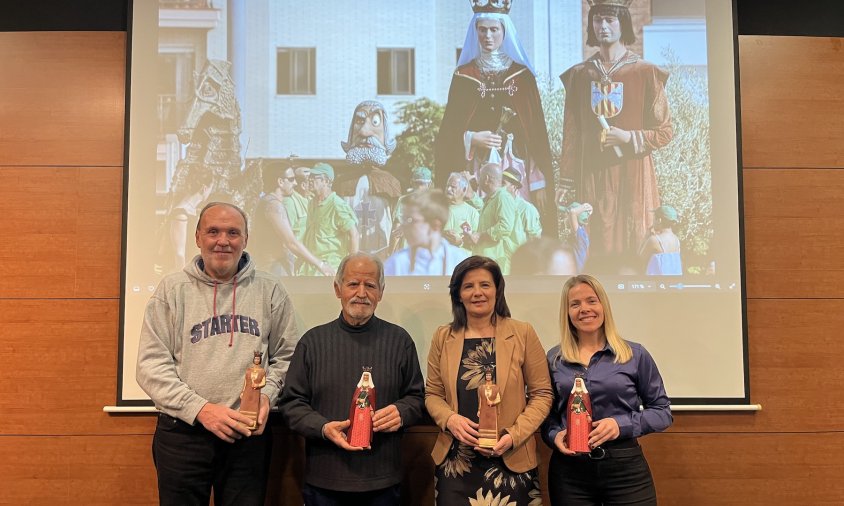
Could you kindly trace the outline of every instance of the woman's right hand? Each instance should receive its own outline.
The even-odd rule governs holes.
[[[576,455],[576,452],[569,449],[566,444],[566,438],[567,430],[563,429],[556,436],[554,440],[555,447],[562,453],[565,455]]]
[[[456,438],[461,442],[472,447],[478,446],[478,440],[479,434],[478,430],[479,425],[471,420],[456,413],[449,417],[446,424],[449,431]]]

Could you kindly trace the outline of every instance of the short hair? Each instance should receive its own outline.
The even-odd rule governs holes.
[[[449,215],[449,202],[444,193],[440,190],[427,190],[410,194],[404,199],[402,203],[405,215],[407,215],[407,209],[411,207],[416,208],[428,224],[434,225],[436,221],[439,222],[439,229],[442,229],[448,221]]]
[[[460,294],[463,280],[468,272],[477,269],[484,269],[491,273],[496,289],[496,298],[491,323],[495,324],[498,317],[509,318],[511,314],[504,295],[505,281],[499,265],[491,258],[476,255],[466,258],[455,267],[449,283],[449,292],[451,300],[453,319],[450,325],[453,332],[465,329],[468,321],[465,307],[461,301]]]
[[[600,45],[593,29],[593,19],[596,14],[614,16],[618,18],[621,30],[620,40],[626,47],[636,42],[636,36],[633,28],[631,16],[628,8],[620,6],[610,5],[595,5],[590,8],[588,15],[587,32],[587,39],[586,44],[592,47],[596,47]]]
[[[493,162],[487,162],[480,167],[479,172],[481,174],[490,174],[495,175],[499,179],[501,179],[503,172],[500,164]]]
[[[272,161],[263,163],[262,168],[263,192],[269,193],[275,190],[278,186],[278,179],[283,177],[287,170],[292,168],[289,164],[277,161]]]
[[[447,178],[447,182],[454,178],[458,179],[458,183],[461,189],[466,190],[469,185],[469,181],[463,173],[459,172],[451,172]]]
[[[198,232],[203,217],[206,211],[211,208],[218,206],[225,206],[235,210],[240,214],[244,221],[244,235],[248,238],[248,220],[247,216],[243,210],[237,206],[233,204],[227,202],[217,201],[212,201],[205,205],[200,212],[198,218],[196,227],[196,231]]]
[[[569,317],[568,311],[569,303],[569,294],[572,288],[579,284],[585,284],[591,287],[594,291],[603,308],[604,318],[603,331],[609,345],[615,355],[614,363],[627,363],[632,357],[632,351],[628,343],[623,340],[615,324],[608,296],[600,282],[592,276],[585,273],[569,278],[564,285],[562,290],[559,315],[561,335],[561,346],[558,358],[563,358],[566,362],[580,363],[577,332]]]
[[[370,260],[376,264],[378,272],[379,289],[383,292],[385,288],[385,277],[383,261],[378,256],[362,251],[357,251],[359,252],[352,253],[343,258],[340,263],[335,274],[334,285],[338,287],[342,285],[344,273],[348,262],[355,259],[365,258]]]

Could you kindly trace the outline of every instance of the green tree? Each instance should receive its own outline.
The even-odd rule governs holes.
[[[434,149],[435,141],[445,109],[444,105],[427,98],[421,98],[414,101],[398,102],[395,114],[398,122],[405,125],[405,129],[396,136],[397,145],[387,164],[387,169],[404,183],[408,181],[411,172],[415,167],[424,166],[435,172]]]
[[[677,234],[683,246],[684,264],[689,272],[702,272],[706,264],[713,235],[712,210],[712,182],[710,146],[708,87],[705,72],[699,72],[693,67],[681,66],[673,53],[668,49],[664,54],[669,63],[664,67],[670,74],[666,88],[671,113],[674,136],[669,144],[653,153],[660,194],[660,200],[663,205],[671,205],[678,211],[680,218]]]

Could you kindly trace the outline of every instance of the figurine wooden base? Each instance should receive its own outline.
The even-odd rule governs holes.
[[[498,435],[493,431],[489,431],[481,430],[480,435],[478,439],[478,447],[486,449],[490,449],[494,448],[498,441]]]
[[[241,425],[248,429],[253,430],[257,429],[257,412],[239,410],[240,413],[250,418],[252,421],[251,425],[241,423]]]

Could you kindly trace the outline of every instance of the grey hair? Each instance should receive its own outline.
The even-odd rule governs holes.
[[[469,184],[468,180],[465,175],[459,172],[453,172],[449,174],[447,182],[454,178],[458,179],[459,185],[462,190],[467,189]]]
[[[383,293],[385,286],[385,278],[383,261],[377,256],[366,252],[361,251],[347,255],[342,259],[335,274],[334,285],[340,287],[342,284],[346,266],[348,262],[355,259],[364,258],[370,260],[376,264],[378,271],[379,288]]]

